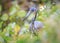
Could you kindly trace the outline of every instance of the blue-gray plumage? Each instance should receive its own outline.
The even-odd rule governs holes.
[[[30,27],[29,30],[31,33],[35,33],[39,31],[38,30],[42,29],[44,26],[44,24],[42,22],[38,21],[34,21],[34,24],[30,23]]]

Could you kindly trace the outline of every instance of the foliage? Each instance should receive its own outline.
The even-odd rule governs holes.
[[[32,12],[31,16],[28,18],[28,20],[22,21],[23,19],[26,16],[26,11],[23,10],[20,10],[20,6],[17,5],[17,7],[14,5],[10,8],[9,14],[8,13],[5,13],[0,17],[0,43],[60,43],[60,31],[59,31],[60,30],[60,13],[59,12],[60,11],[60,8],[56,4],[55,6],[51,6],[50,2],[49,4],[48,3],[46,4],[47,7],[46,7],[46,9],[43,10],[43,11],[40,11],[38,12],[38,15],[36,19],[37,21],[40,21],[43,22],[44,25],[43,29],[40,30],[39,32],[35,32],[38,33],[38,36],[35,36],[29,32],[29,26],[31,25],[29,23],[31,21],[31,19],[34,15]],[[48,0],[43,0],[43,1],[48,1]],[[1,31],[2,29],[4,29],[3,31]],[[23,31],[20,33],[21,30]],[[1,7],[0,10],[1,10]],[[6,25],[6,24],[8,24]],[[8,22],[8,23],[7,23]],[[4,26],[5,26],[5,27]],[[4,28],[3,28],[4,27]],[[19,34],[19,35],[18,35]]]

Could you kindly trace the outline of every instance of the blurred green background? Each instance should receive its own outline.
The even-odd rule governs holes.
[[[31,32],[27,31],[29,30],[29,23],[27,22],[31,21],[31,19],[34,15],[32,12],[31,16],[27,19],[29,20],[22,21],[22,20],[26,15],[27,12],[26,9],[27,8],[29,7],[24,8],[26,7],[23,6],[29,3],[21,4],[25,2],[24,1],[25,1],[27,0],[22,1],[22,2],[19,2],[19,0],[8,0],[10,1],[6,0],[8,1],[4,0],[6,1],[2,0],[0,2],[0,43],[60,43],[60,2],[56,1],[56,5],[54,1],[48,0],[42,0],[42,3],[44,4],[39,4],[39,9],[38,16],[36,20],[36,21],[40,21],[43,22],[44,26],[45,27],[38,32],[38,36],[35,36],[29,33]],[[21,35],[20,33],[18,36],[18,33],[21,29],[22,29]],[[22,27],[24,28],[21,28]]]

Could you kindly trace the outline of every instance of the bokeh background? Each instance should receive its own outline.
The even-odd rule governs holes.
[[[29,7],[30,7],[30,3],[32,6],[33,1],[32,3],[32,0],[0,0],[0,43],[60,43],[60,0],[38,0],[41,2],[37,5],[39,5],[39,9],[38,16],[36,19],[36,21],[41,21],[44,25],[44,27],[43,28],[38,31],[40,32],[36,31],[37,34],[38,32],[38,36],[36,36],[30,33],[29,30],[29,26],[31,25],[29,25],[31,20],[34,15],[33,13],[29,16],[27,20],[23,21],[22,20],[26,15],[27,12]],[[20,33],[19,31],[21,30],[22,28],[22,30]],[[19,32],[19,35],[18,33]]]

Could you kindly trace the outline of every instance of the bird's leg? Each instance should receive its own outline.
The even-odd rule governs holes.
[[[35,15],[32,21],[32,31],[34,35],[36,35],[36,31],[34,25],[34,23],[36,19],[37,15],[37,11],[35,11]]]

